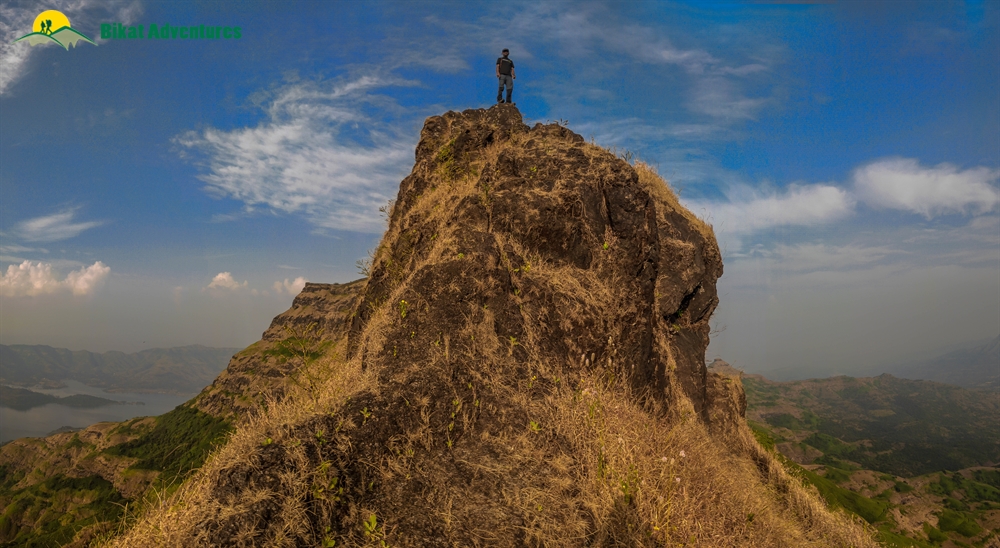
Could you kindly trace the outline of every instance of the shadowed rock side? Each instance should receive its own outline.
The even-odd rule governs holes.
[[[746,405],[739,380],[706,372],[704,357],[722,262],[712,230],[680,205],[662,180],[641,164],[631,165],[558,125],[525,126],[516,107],[497,106],[428,118],[422,130],[412,173],[403,180],[368,279],[340,286],[309,284],[289,311],[276,319],[258,347],[247,348],[199,399],[199,406],[214,413],[250,406],[241,400],[255,390],[281,394],[279,379],[316,364],[349,378],[347,396],[324,407],[322,394],[271,407],[267,417],[241,431],[179,496],[187,502],[147,519],[119,544],[232,546],[353,545],[429,546],[628,545],[664,545],[672,530],[656,528],[650,514],[669,510],[671,493],[704,499],[708,511],[731,517],[715,518],[719,533],[673,528],[718,539],[717,546],[776,546],[805,539],[800,530],[767,529],[771,513],[755,506],[756,522],[738,501],[768,488],[734,497],[736,486],[699,491],[676,485],[669,430],[676,424],[690,454],[716,455],[705,428],[724,436],[749,434],[742,420]],[[730,466],[722,454],[698,462],[698,468]],[[756,465],[769,478],[781,476],[762,455]],[[290,340],[298,350],[282,362],[274,357]],[[758,481],[751,459],[733,465]],[[651,497],[638,502],[638,477]],[[691,518],[671,517],[678,524],[695,523]],[[714,471],[697,477],[712,483]],[[637,466],[653,467],[644,477]]]

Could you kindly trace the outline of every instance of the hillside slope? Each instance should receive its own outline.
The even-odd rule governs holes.
[[[707,373],[703,360],[722,262],[711,228],[682,208],[664,182],[648,166],[629,164],[558,125],[526,127],[515,107],[498,106],[429,118],[422,131],[413,172],[403,181],[368,278],[346,288],[306,287],[313,301],[275,323],[263,341],[249,348],[192,404],[205,411],[239,418],[230,440],[172,496],[148,508],[134,526],[112,546],[344,546],[379,545],[404,546],[660,546],[668,544],[727,546],[875,546],[868,532],[844,515],[830,513],[754,441],[742,418],[745,402],[738,379]]]
[[[962,542],[980,546],[1000,546],[1000,425],[1000,402],[995,393],[918,380],[900,379],[886,374],[870,378],[837,377],[777,383],[759,375],[742,375],[748,402],[747,417],[756,431],[786,457],[801,466],[799,474],[817,486],[831,504],[853,511],[880,529],[884,539],[893,539],[896,546],[963,546]],[[726,363],[716,359],[709,370],[735,372]],[[789,468],[799,468],[789,461]],[[904,534],[912,543],[899,537]]]

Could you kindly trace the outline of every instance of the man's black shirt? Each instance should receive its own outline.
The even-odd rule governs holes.
[[[505,57],[501,57],[497,59],[498,71],[500,75],[511,75],[514,64],[509,58]]]

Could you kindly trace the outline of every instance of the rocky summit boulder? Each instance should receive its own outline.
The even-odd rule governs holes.
[[[711,227],[690,213],[649,166],[630,163],[557,124],[527,126],[513,105],[429,117],[422,130],[412,173],[402,181],[367,279],[342,286],[308,285],[291,310],[275,320],[262,342],[246,350],[198,401],[207,410],[241,409],[242,422],[227,444],[170,498],[149,510],[117,545],[232,546],[660,546],[677,542],[717,546],[872,546],[870,537],[850,520],[830,514],[755,443],[742,417],[746,406],[739,378],[707,373],[704,360],[723,262]],[[282,382],[251,380],[262,375]]]

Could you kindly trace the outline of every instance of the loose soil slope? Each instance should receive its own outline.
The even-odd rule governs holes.
[[[722,263],[712,230],[680,205],[663,181],[647,165],[631,165],[558,125],[525,126],[515,107],[499,106],[429,118],[423,128],[412,174],[403,180],[368,279],[349,286],[309,286],[317,300],[276,321],[265,340],[244,352],[196,403],[202,410],[244,417],[227,444],[173,496],[148,509],[129,532],[113,542],[120,546],[381,546],[657,546],[683,544],[721,546],[875,546],[868,533],[844,515],[832,514],[757,445],[742,419],[745,403],[739,379],[706,373],[704,356]],[[261,400],[265,410],[255,414],[236,411],[251,410]]]

